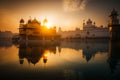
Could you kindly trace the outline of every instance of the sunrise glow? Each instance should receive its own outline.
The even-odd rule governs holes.
[[[116,80],[120,79],[120,0],[0,0],[0,74],[1,79],[6,80],[63,80]]]
[[[54,26],[61,27],[63,31],[68,30],[73,30],[77,27],[81,28],[84,25],[82,25],[83,20],[87,20],[89,18],[94,19],[92,20],[96,21],[96,25],[99,26],[104,25],[102,26],[107,26],[108,22],[108,13],[114,8],[116,8],[116,10],[120,10],[119,8],[120,8],[119,6],[117,6],[119,2],[119,0],[113,0],[108,4],[110,5],[105,5],[109,2],[108,1],[94,0],[58,0],[37,0],[33,2],[28,0],[22,2],[21,0],[15,0],[14,2],[10,1],[7,2],[3,0],[0,3],[0,18],[1,16],[0,22],[1,20],[0,30],[4,31],[6,30],[10,30],[13,32],[18,32],[19,22],[20,19],[23,18],[26,20],[28,20],[30,15],[33,19],[35,17],[42,22],[46,17],[48,19],[48,23],[46,24],[47,28],[51,28],[49,27]],[[96,7],[93,6],[96,5]],[[114,3],[116,4],[113,4]],[[70,4],[72,5],[69,5]],[[102,5],[104,6],[101,6]]]
[[[49,21],[50,22],[46,23],[46,26],[48,29],[52,27],[52,23]]]

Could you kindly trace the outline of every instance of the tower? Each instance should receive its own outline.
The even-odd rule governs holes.
[[[119,41],[120,39],[120,28],[119,19],[117,17],[119,16],[117,11],[114,9],[113,9],[109,17],[110,17],[109,24],[108,25],[110,33],[110,39],[113,41]]]
[[[110,19],[109,24],[112,25],[119,24],[119,19],[117,17],[119,16],[117,11],[114,9],[113,10],[110,15],[110,17],[109,15]]]

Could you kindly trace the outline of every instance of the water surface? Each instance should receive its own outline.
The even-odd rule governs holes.
[[[11,40],[0,40],[0,72],[1,78],[5,79],[16,80],[120,80],[120,47],[114,43],[111,43],[109,40],[101,39],[97,40],[68,40],[55,43],[50,42],[52,43],[50,45],[49,43],[43,44],[24,44],[13,44]]]

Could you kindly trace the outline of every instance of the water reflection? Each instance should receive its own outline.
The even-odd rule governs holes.
[[[94,58],[97,53],[102,52],[100,53],[104,52],[108,52],[109,47],[109,43],[108,45],[109,41],[106,39],[95,39],[97,40],[93,39],[89,39],[91,40],[82,40],[76,41],[78,40],[73,41],[75,40],[62,42],[60,47],[63,48],[71,48],[76,50],[80,50],[81,49],[82,50],[82,54],[83,58],[85,58],[87,62],[91,60],[91,58]]]
[[[109,65],[112,73],[115,73],[113,72],[117,71],[117,67],[120,68],[120,42],[111,42],[109,47],[108,60]]]
[[[91,58],[94,58],[96,54],[100,52],[102,55],[102,52],[108,52],[109,45],[107,44],[110,43],[106,40],[102,40],[104,39],[100,40],[95,40],[97,41],[91,40],[82,40],[78,42],[79,41],[70,41],[56,42],[58,43],[53,45],[47,44],[30,44],[28,43],[27,45],[23,44],[20,44],[19,47],[19,60],[20,64],[23,64],[24,63],[24,59],[27,59],[27,61],[30,65],[30,63],[35,64],[39,62],[41,58],[42,59],[43,57],[43,63],[47,63],[47,59],[48,61],[47,57],[49,57],[46,55],[52,54],[56,54],[56,46],[58,49],[60,55],[61,53],[61,49],[67,48],[72,49],[77,51],[82,50],[82,54],[83,58],[85,58],[87,62],[91,60]]]
[[[43,58],[43,63],[47,63],[47,55],[52,53],[55,54],[56,54],[56,46],[59,44],[53,45],[52,46],[48,44],[41,45],[43,44],[33,44],[35,45],[31,44],[26,45],[24,44],[20,44],[19,49],[19,60],[20,64],[23,64],[24,62],[24,58],[26,58],[29,64],[31,63],[35,65],[37,63],[38,63],[41,58]]]
[[[110,40],[103,39],[99,39],[95,40],[89,39],[91,40],[67,40],[56,42],[44,43],[40,43],[34,44],[36,43],[18,44],[14,46],[13,45],[13,44],[8,48],[4,50],[1,48],[5,48],[5,46],[0,46],[0,72],[1,78],[6,79],[6,78],[19,80],[34,80],[38,79],[47,80],[119,80],[120,78],[120,50],[120,43],[115,43],[108,41]],[[4,44],[5,43],[0,43],[0,45],[7,45],[11,43],[7,42]]]

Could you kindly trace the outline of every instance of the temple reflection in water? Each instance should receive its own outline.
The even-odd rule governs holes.
[[[0,59],[1,63],[0,64],[0,68],[1,72],[0,73],[2,77],[2,78],[7,79],[5,78],[20,79],[33,79],[33,80],[37,78],[38,79],[42,79],[46,80],[50,79],[55,80],[59,78],[59,79],[64,80],[89,80],[87,79],[97,80],[98,78],[101,80],[119,80],[120,78],[120,53],[120,43],[112,42],[106,39],[91,39],[81,40],[78,39],[74,40],[65,40],[57,42],[58,43],[51,42],[51,44],[47,43],[43,44],[39,43],[37,44],[27,43],[26,45],[24,44],[13,45],[11,40],[10,43],[7,43],[8,40],[2,40],[0,43]],[[11,75],[11,72],[15,72],[13,73]],[[23,76],[18,76],[21,75]]]
[[[78,50],[82,50],[82,54],[83,58],[85,58],[87,62],[91,60],[91,58],[94,58],[97,53],[102,52],[100,53],[104,52],[108,52],[109,45],[106,44],[108,44],[108,40],[104,39],[106,40],[101,39],[103,40],[95,40],[97,41],[91,40],[86,40],[84,41],[82,40],[79,42],[72,40],[74,41],[64,41],[60,43],[59,41],[58,43],[54,45],[44,44],[45,45],[39,44],[33,44],[35,45],[30,44],[26,45],[22,44],[19,45],[19,60],[20,64],[23,64],[24,63],[24,59],[27,59],[27,61],[30,65],[30,63],[35,64],[38,62],[39,62],[40,59],[43,59],[43,63],[47,63],[47,55],[50,54],[56,54],[56,48],[57,46],[58,50],[60,54],[62,48],[66,48]]]
[[[107,60],[111,69],[112,73],[114,68],[115,70],[115,66],[119,64],[118,62],[120,61],[120,53],[119,55],[120,51],[119,52],[120,48],[119,44],[112,43],[107,40],[103,40],[103,39],[101,40],[95,40],[97,41],[91,40],[87,40],[79,42],[75,41],[77,42],[71,41],[73,42],[69,41],[63,41],[61,44],[59,43],[55,45],[47,45],[49,44],[42,45],[34,44],[34,46],[32,45],[20,45],[19,48],[19,60],[20,64],[24,64],[24,59],[27,59],[27,61],[30,65],[30,63],[34,64],[38,63],[41,58],[43,61],[43,63],[47,63],[47,59],[48,61],[47,56],[49,54],[56,54],[56,47],[58,47],[59,54],[60,53],[62,48],[68,48],[72,49],[79,50],[81,49],[82,51],[82,55],[84,59],[86,59],[87,62],[91,60],[91,59],[95,57],[95,55],[99,53],[100,52],[101,54],[105,52],[109,52],[108,55],[108,60]]]
[[[43,58],[43,63],[47,63],[47,55],[53,53],[51,54],[56,54],[56,45],[52,45],[52,46],[48,44],[43,45],[39,44],[41,45],[36,44],[32,45],[26,45],[20,44],[19,49],[19,58],[20,64],[23,64],[24,62],[24,58],[26,58],[29,64],[32,63],[33,64],[37,64],[35,63],[39,62],[40,59]]]

